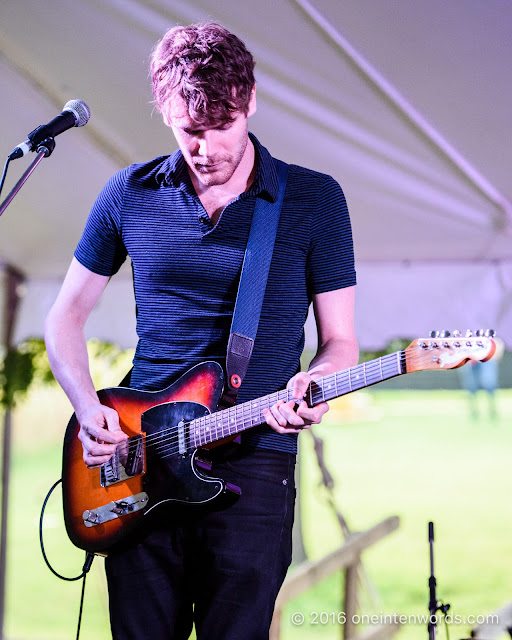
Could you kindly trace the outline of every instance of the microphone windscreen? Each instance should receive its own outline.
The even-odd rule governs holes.
[[[90,110],[87,104],[81,100],[77,99],[74,99],[67,102],[64,107],[63,111],[68,111],[72,112],[75,117],[76,122],[74,126],[80,127],[85,125],[89,121],[90,117]]]

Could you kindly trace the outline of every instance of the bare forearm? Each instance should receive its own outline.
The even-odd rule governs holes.
[[[45,335],[48,357],[54,374],[73,405],[80,427],[78,438],[82,442],[84,453],[84,461],[89,468],[96,467],[107,462],[115,451],[118,443],[128,437],[120,429],[118,413],[113,409],[100,404],[90,375],[87,348],[84,332],[85,323],[95,305],[105,288],[109,278],[94,273],[88,270],[73,258],[59,295],[46,320]]]
[[[342,370],[356,364],[358,359],[358,348],[353,326],[354,306],[354,286],[321,293],[312,296],[319,342],[317,353],[310,364],[308,372],[301,372],[292,377],[287,384],[287,389],[293,389],[293,399],[287,403],[280,401],[264,412],[266,423],[279,433],[297,433],[315,423],[319,423],[328,409],[327,403],[323,402],[311,408],[303,400],[311,380]]]
[[[315,356],[311,362],[308,371],[312,378],[317,378],[356,365],[358,361],[358,346],[355,337],[349,338],[334,338],[319,347]]]
[[[67,395],[77,414],[85,413],[86,407],[99,403],[90,374],[86,342],[82,323],[74,317],[63,318],[56,310],[52,310],[47,319],[45,329],[45,337],[48,356],[52,370],[57,380]]]
[[[280,401],[270,408],[263,411],[267,424],[279,433],[298,433],[307,428],[312,424],[319,423],[324,415],[328,410],[328,405],[324,402],[312,407],[308,406],[303,400],[307,389],[312,379],[316,379],[357,364],[358,356],[358,347],[355,337],[348,338],[332,338],[321,345],[311,363],[307,373],[301,372],[292,377],[288,383],[287,388],[293,389],[293,400],[288,402]]]

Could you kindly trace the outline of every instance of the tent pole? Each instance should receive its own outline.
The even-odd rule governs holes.
[[[7,552],[8,506],[11,444],[11,420],[12,416],[11,407],[6,407],[4,415],[4,422],[2,452],[2,484],[1,507],[0,550],[0,640],[4,640],[6,570]],[[17,313],[21,296],[20,286],[25,279],[22,273],[10,266],[2,264],[5,276],[5,305],[4,310],[2,344],[6,352],[11,347]]]
[[[426,119],[397,89],[393,84],[374,67],[368,61],[329,21],[309,0],[293,0],[310,19],[343,53],[352,63],[390,102],[400,112],[432,143],[436,146],[481,193],[504,212],[509,221],[512,221],[512,202],[504,195],[484,176],[433,126]]]

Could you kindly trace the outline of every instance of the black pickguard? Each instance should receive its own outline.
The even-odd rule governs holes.
[[[203,505],[228,492],[239,494],[240,490],[222,479],[208,476],[198,469],[197,460],[199,450],[190,450],[189,443],[185,442],[188,448],[186,453],[178,453],[178,431],[173,429],[173,438],[163,437],[159,439],[159,434],[177,426],[182,422],[187,423],[194,419],[208,415],[210,411],[204,405],[193,402],[167,402],[151,408],[142,414],[141,421],[142,430],[146,435],[146,473],[143,480],[143,486],[149,497],[149,507],[146,514],[156,506],[165,502],[192,505]]]

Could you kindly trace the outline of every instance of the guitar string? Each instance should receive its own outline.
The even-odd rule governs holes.
[[[274,403],[275,397],[286,394],[288,398],[290,390],[283,390],[225,410],[194,419],[185,425],[183,434],[185,441],[189,443],[185,450],[190,450],[217,440],[234,435],[248,428],[261,424],[261,408],[267,408]],[[359,387],[350,388],[342,394],[336,393],[337,397],[370,385],[366,382],[377,370],[394,375],[393,371],[385,371],[391,364],[397,366],[399,357],[403,361],[404,355],[413,352],[412,357],[407,358],[409,364],[415,365],[413,360],[420,361],[427,357],[430,361],[433,351],[422,349],[418,352],[418,347],[413,347],[355,366],[349,369],[326,375],[321,380],[322,384],[316,381],[318,389],[310,394],[314,405],[322,401],[325,396],[324,388],[331,386],[342,386],[352,382],[352,374],[357,373],[365,378],[365,384]],[[157,447],[161,450],[169,449],[169,447],[179,443],[180,436],[178,426],[173,426],[146,437],[146,449]],[[235,409],[242,409],[242,428],[232,432],[229,425],[222,418],[222,413],[226,416]],[[191,446],[192,423],[197,423],[203,421],[203,428],[210,433],[215,432],[215,436],[203,442],[200,433],[198,443],[194,438],[194,445]],[[369,382],[373,384],[391,376],[383,375]],[[257,411],[260,422],[255,422],[253,411]],[[173,455],[179,452],[179,446],[167,455]],[[249,411],[249,416],[244,416],[246,406]],[[205,429],[205,423],[214,423]],[[240,417],[235,414],[235,422]],[[134,441],[133,446],[137,447],[138,443]]]
[[[261,420],[261,410],[268,407],[278,399],[286,399],[278,396],[286,395],[288,399],[292,389],[279,391],[222,411],[196,418],[185,425],[183,435],[190,445],[185,448],[189,450],[213,441],[234,435],[261,422],[255,422],[254,411],[258,412],[257,420]],[[318,389],[311,391],[311,399],[315,405],[322,401],[325,397],[327,389],[346,386],[348,382],[349,388],[340,394],[337,389],[334,398],[365,387],[400,373],[393,373],[398,367],[398,359],[403,364],[404,356],[408,355],[408,363],[413,365],[426,357],[430,360],[433,350],[420,349],[416,346],[354,366],[348,369],[328,374],[315,382]],[[151,434],[145,438],[146,449],[158,447],[162,450],[180,442],[179,426],[175,425],[155,434]],[[203,420],[203,430],[209,431],[209,435],[214,431],[216,436],[203,442],[199,433],[199,443],[194,441],[194,446],[190,446],[192,430],[196,431],[191,424],[199,422],[199,431]],[[242,428],[234,431],[230,431],[229,419],[223,421],[223,415],[228,419],[230,412],[234,414],[235,423],[239,421],[237,413],[241,413]],[[362,376],[365,383],[361,386],[355,386],[354,382]],[[128,450],[138,447],[139,442],[132,442],[128,444]],[[383,374],[372,381],[372,376],[378,371]],[[179,453],[179,446],[168,455]],[[140,440],[141,435],[136,435],[132,440]],[[244,415],[246,407],[249,411],[249,416]],[[205,428],[208,422],[212,424]],[[225,429],[229,429],[227,435]],[[357,372],[356,378],[352,379]]]
[[[190,450],[202,445],[233,435],[262,423],[261,409],[269,407],[276,400],[284,399],[284,394],[288,400],[291,389],[279,391],[225,410],[194,419],[185,425],[181,438],[190,444],[185,449]],[[398,374],[391,371],[391,375],[383,375],[385,370],[390,364],[398,365],[398,358],[403,365],[405,360],[411,365],[415,364],[414,359],[418,362],[425,358],[430,359],[434,351],[416,346],[360,364],[348,369],[324,376],[321,380],[316,381],[317,390],[310,389],[310,400],[314,406],[325,399],[325,389],[329,389],[333,383],[336,390],[335,397],[369,386],[368,381],[378,367],[381,374],[378,378],[369,382],[373,384]],[[180,441],[179,426],[173,426],[146,437],[146,450],[159,446],[160,451]],[[242,427],[232,432],[230,425],[223,421],[222,413],[228,418],[229,413],[235,413],[234,420],[238,422],[237,412],[241,409],[242,416]],[[198,431],[203,420],[204,433],[199,433],[199,443],[194,437],[194,445],[190,446],[192,429],[192,424],[199,422]],[[362,372],[365,383],[352,389],[352,374],[358,372],[355,381]],[[346,384],[342,377],[348,378],[349,389],[343,393],[338,393],[337,387]],[[139,447],[139,442],[128,442],[128,449]],[[178,443],[178,448],[171,451],[170,455],[178,453],[180,448]],[[203,442],[201,438],[208,431],[208,438]],[[244,415],[246,406],[250,413],[249,417]],[[256,422],[252,411],[258,411]],[[132,438],[139,441],[141,436],[137,435]],[[415,352],[412,356],[404,357],[411,352]],[[211,432],[215,432],[215,437],[211,437]],[[227,427],[228,433],[224,432]]]
[[[264,407],[268,406],[268,402],[264,403],[256,401],[251,408],[250,416],[243,416],[244,423],[241,429],[236,429],[233,432],[229,423],[220,419],[213,427],[205,440],[200,439],[198,443],[194,438],[194,446],[189,447],[192,449],[197,447],[231,435],[235,435],[244,429],[253,427],[262,422],[259,418],[255,419],[252,410],[260,411],[263,403]],[[325,391],[321,387],[313,395],[313,402],[316,404],[324,399],[325,395]],[[389,371],[386,371],[386,366],[389,370],[389,365],[383,365],[381,373],[385,375],[374,380],[370,380],[370,384],[374,383],[392,376],[386,376]],[[167,449],[173,444],[172,436],[163,443]],[[366,379],[371,378],[373,372],[370,367],[366,367]],[[335,389],[339,385],[346,384],[346,381],[335,380],[334,385]],[[324,382],[331,378],[336,378],[336,374],[332,374],[324,378]],[[170,449],[170,456],[178,452],[178,449],[174,450]],[[189,429],[189,442],[193,442],[190,436],[190,426]],[[325,387],[333,386],[332,380],[330,385],[322,385]],[[394,375],[395,371],[394,367],[390,374]],[[335,396],[345,395],[337,392]],[[396,360],[396,354],[393,354],[393,360]],[[357,390],[363,387],[358,387],[350,390]],[[215,433],[214,437],[211,437],[211,432]],[[409,358],[409,364],[414,364]],[[370,386],[365,382],[363,386]],[[416,357],[415,360],[420,360],[421,358]],[[164,447],[160,447],[160,450],[164,450]],[[340,372],[337,372],[338,379]],[[350,389],[345,391],[349,393]],[[199,429],[202,427],[199,424]],[[206,420],[209,419],[207,415]],[[331,399],[329,396],[327,399]]]
[[[253,419],[254,410],[259,410],[270,407],[277,400],[282,399],[287,401],[292,399],[293,389],[285,389],[224,410],[196,418],[191,422],[196,421],[217,422],[217,425],[213,424],[213,430],[225,427],[225,423],[221,423],[223,414],[228,418],[227,414],[233,414],[236,422],[239,418],[238,413],[242,413],[241,421],[245,422]],[[326,375],[321,379],[324,387],[326,382],[331,381],[330,385],[341,386],[346,385],[349,379],[356,369],[362,369],[362,365],[357,365],[349,370],[345,370]],[[161,430],[157,433],[146,436],[146,447],[151,445],[154,440],[160,440],[168,432],[172,430],[177,432],[180,428],[176,425],[172,425],[174,426]],[[370,377],[376,370],[380,371],[381,367],[376,367],[374,361],[369,361],[374,365],[372,370],[371,366],[366,366],[366,378]],[[389,356],[383,356],[384,359],[392,358],[393,369],[397,363],[397,358],[396,354],[389,354]],[[313,392],[313,399],[315,402],[320,399],[323,393]],[[250,416],[244,416],[246,409],[250,412]],[[389,364],[382,366],[383,373],[387,366],[389,370]],[[176,441],[180,434],[176,434]],[[286,398],[278,397],[286,395]],[[133,438],[141,437],[138,435]],[[133,446],[137,446],[136,442]],[[318,381],[315,381],[318,386]]]
[[[245,429],[253,427],[262,422],[259,416],[255,420],[252,411],[245,421],[241,429],[230,432],[230,426],[220,421],[215,430],[216,424],[212,431],[217,431],[214,437],[209,438],[204,442],[195,443],[191,449],[197,448],[198,444],[207,444],[210,442],[234,435]],[[335,397],[341,395],[345,395],[350,392],[350,388],[347,384],[349,376],[347,372],[337,372],[338,375],[334,374],[330,374],[324,377],[321,381],[324,383],[331,379],[330,386],[335,387],[345,385],[346,389],[345,393],[339,394],[337,393]],[[382,371],[396,376],[397,366],[397,356],[393,355],[393,362],[382,366]],[[160,451],[166,451],[166,455],[160,456],[163,458],[171,456],[177,453],[179,449],[174,449],[170,448],[174,443],[170,437],[165,447],[160,447]],[[325,391],[320,387],[312,395],[313,404],[317,404],[325,399]],[[253,408],[259,413],[261,408],[267,408],[269,403],[262,403],[266,406],[261,407],[263,398],[255,400]],[[366,379],[370,378],[377,368],[375,366],[373,373],[370,367],[366,367]],[[336,379],[336,377],[340,378],[340,373],[345,374],[346,380],[342,381]],[[363,383],[362,387],[353,387],[354,391],[367,385]],[[379,377],[375,382],[383,379]],[[226,434],[226,428],[229,430]],[[393,364],[392,368],[389,364]],[[219,414],[211,414],[214,416]],[[380,365],[378,368],[381,371]]]

